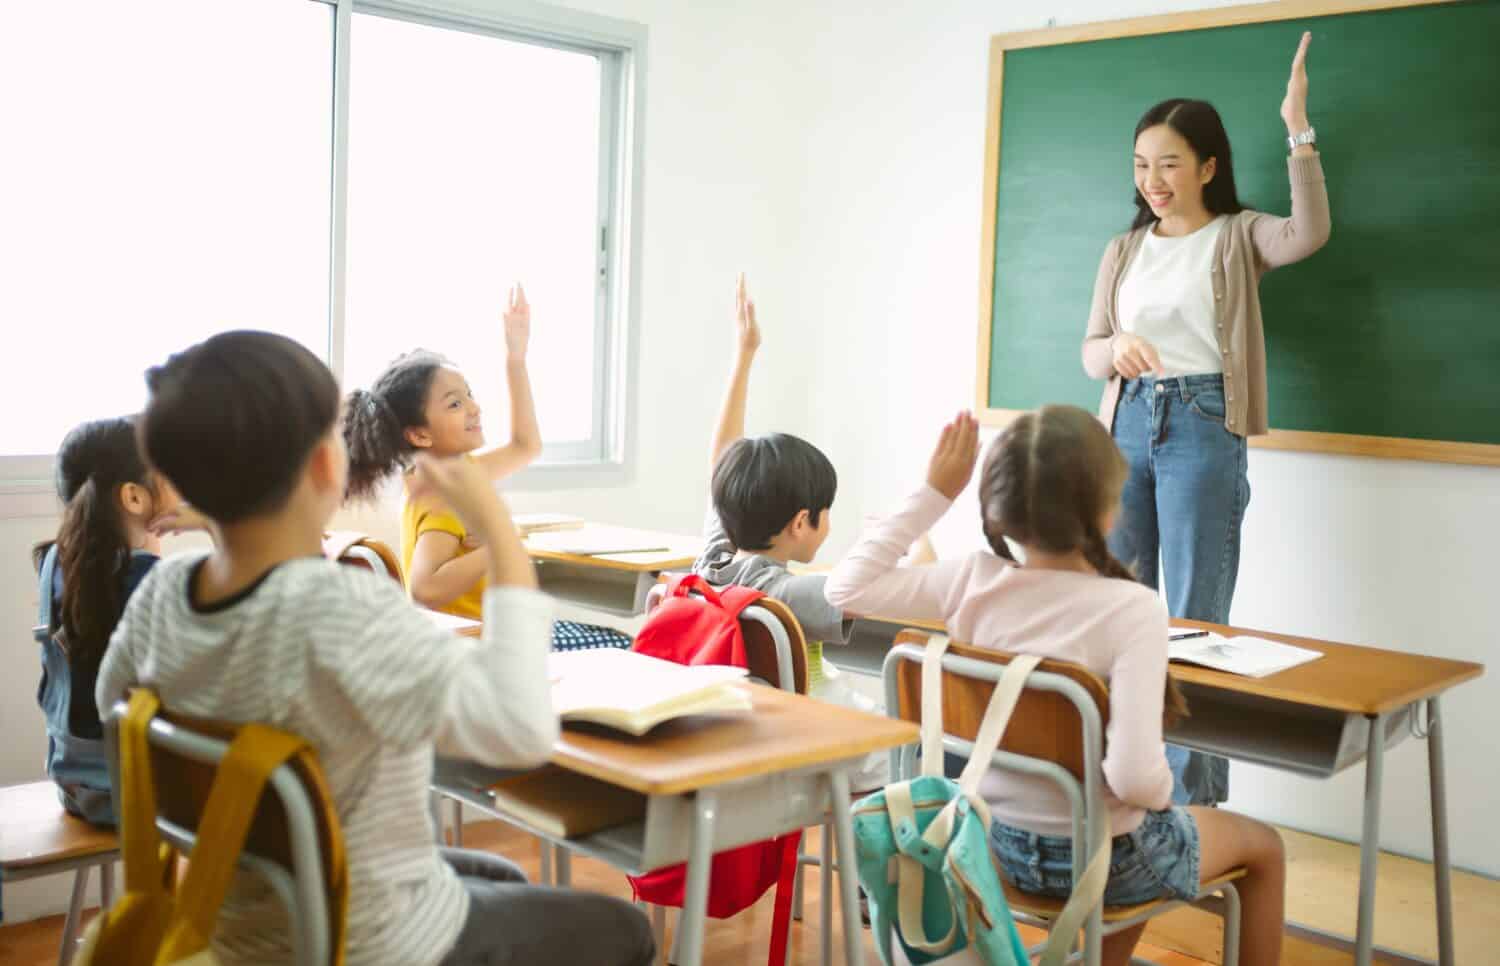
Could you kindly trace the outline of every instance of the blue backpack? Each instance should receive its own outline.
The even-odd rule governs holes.
[[[973,752],[958,781],[943,777],[941,664],[949,639],[935,634],[929,641],[923,663],[921,705],[922,775],[891,784],[854,805],[855,852],[859,878],[868,898],[873,936],[882,964],[892,965],[891,937],[893,930],[909,962],[919,966],[963,952],[965,960],[993,966],[1029,966],[1030,960],[1016,930],[989,847],[989,806],[977,793],[979,781],[990,764],[1026,680],[1041,659],[1033,655],[1014,657],[996,686],[975,739]],[[1108,876],[1110,844],[1106,822],[1102,824],[1083,877],[1055,923],[1040,962],[1044,966],[1062,964],[1087,914],[1100,901]]]

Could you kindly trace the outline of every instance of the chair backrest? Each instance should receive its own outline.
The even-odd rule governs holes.
[[[334,964],[334,925],[342,915],[332,883],[334,838],[342,833],[327,818],[335,813],[320,781],[311,780],[300,760],[292,759],[275,770],[267,782],[238,863],[261,877],[281,899],[293,925],[293,946],[298,964]],[[162,837],[190,857],[217,768],[238,728],[235,724],[162,713],[153,720],[147,734],[157,801],[157,825]],[[119,788],[118,728],[128,709],[126,701],[116,703],[106,725],[114,788]]]
[[[1079,710],[1069,698],[1055,692],[1028,687],[1023,690],[1001,742],[999,750],[1059,764],[1082,783],[1087,780],[1084,758],[1084,724]],[[942,680],[943,732],[972,742],[995,686],[994,682],[951,671],[945,667]],[[896,702],[887,711],[907,721],[921,721],[921,657],[901,661],[895,666]],[[1098,712],[1102,730],[1108,721],[1108,690],[1104,681],[1087,668],[1072,662],[1044,658],[1037,669],[1075,681],[1091,697]],[[1011,653],[951,643],[948,654],[999,665],[1009,664]],[[902,630],[893,643],[925,646],[930,635],[916,630]]]
[[[371,571],[388,575],[404,586],[404,581],[399,560],[391,548],[383,542],[357,531],[330,531],[323,535],[323,552],[327,558],[346,565],[362,567]]]
[[[806,694],[808,687],[807,649],[805,635],[789,607],[781,601],[766,597],[747,607],[741,616],[747,662],[751,674],[771,682],[784,690],[792,690],[799,694]],[[785,674],[788,660],[790,664],[790,674]]]
[[[742,613],[740,622],[744,637],[748,669],[752,675],[784,690],[793,690],[799,694],[807,694],[807,652],[805,635],[789,607],[781,601],[766,597],[747,607]],[[670,580],[677,576],[663,573],[647,593],[645,611],[650,614],[664,599]],[[783,678],[783,655],[789,660],[791,673],[789,678]]]

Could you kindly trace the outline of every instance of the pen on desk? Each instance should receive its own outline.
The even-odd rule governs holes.
[[[1208,636],[1208,631],[1193,631],[1192,632],[1174,633],[1169,633],[1169,641],[1174,642]]]

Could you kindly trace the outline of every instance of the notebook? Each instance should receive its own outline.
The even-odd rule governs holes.
[[[520,534],[524,537],[534,533],[565,531],[582,529],[585,521],[581,518],[565,514],[551,513],[526,513],[522,514],[513,514],[512,518]]]
[[[1251,636],[1238,636],[1226,638],[1216,633],[1209,633],[1203,636],[1169,641],[1168,654],[1170,660],[1196,664],[1226,672],[1256,678],[1265,677],[1317,659],[1323,656],[1320,652]]]
[[[571,531],[537,533],[527,538],[527,549],[582,556],[589,556],[652,552],[666,552],[670,549],[660,536],[628,529],[602,526],[590,526]]]
[[[548,657],[553,703],[561,720],[596,723],[639,736],[662,722],[689,715],[717,712],[745,712],[752,709],[751,697],[741,684],[747,669],[715,665],[685,666],[624,650],[593,649],[580,651],[551,653]]]
[[[547,766],[502,780],[484,791],[492,798],[497,809],[513,816],[545,834],[558,838],[575,838],[644,818],[645,798],[641,794],[553,765]]]

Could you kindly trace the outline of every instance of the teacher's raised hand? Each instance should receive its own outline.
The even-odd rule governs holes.
[[[1135,379],[1147,373],[1163,374],[1160,359],[1155,348],[1149,341],[1130,333],[1118,333],[1111,341],[1114,368],[1119,375],[1126,379]]]
[[[1311,37],[1310,32],[1304,32],[1294,57],[1287,86],[1286,94],[1281,105],[1280,114],[1286,125],[1289,135],[1294,136],[1306,130],[1310,126],[1307,111],[1308,79],[1306,69],[1306,57]]]

